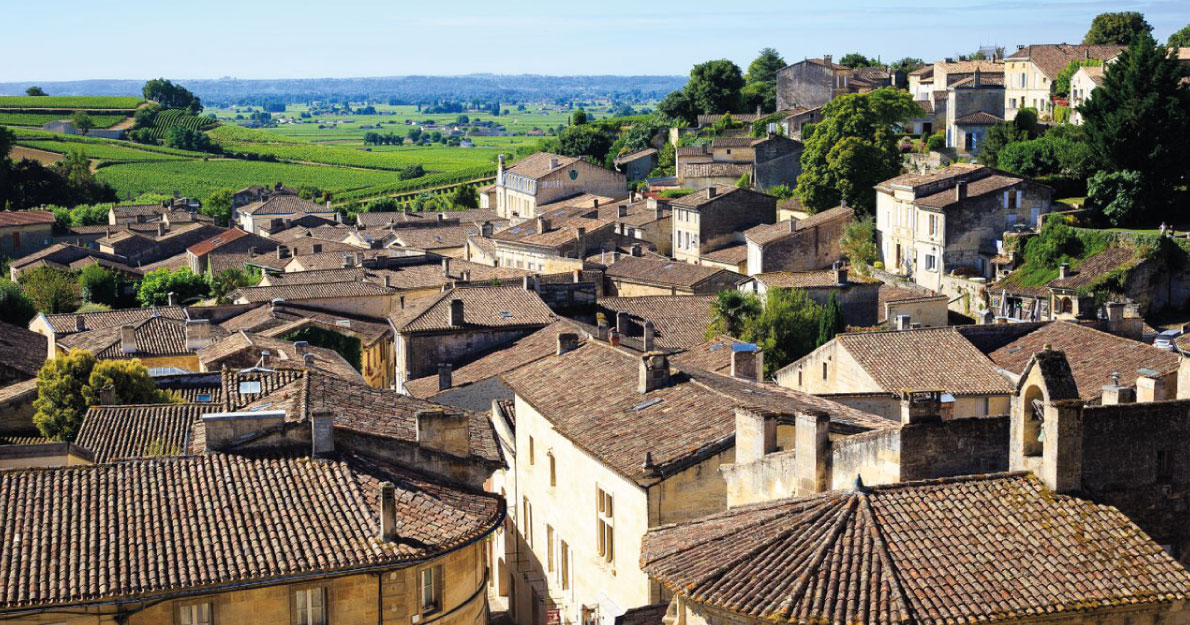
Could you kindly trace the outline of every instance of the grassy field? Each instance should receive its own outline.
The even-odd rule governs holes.
[[[32,109],[34,108],[99,110],[104,109],[134,109],[145,100],[141,97],[111,96],[0,96],[0,109],[7,108]]]
[[[10,113],[0,110],[0,125],[39,127],[44,124],[69,117],[67,115],[40,113]],[[90,114],[89,116],[94,123],[96,128],[107,128],[114,125],[127,118],[127,115],[119,114]]]

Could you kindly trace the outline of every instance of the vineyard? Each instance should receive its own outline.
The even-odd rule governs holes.
[[[218,123],[209,118],[192,115],[181,109],[167,109],[161,111],[155,116],[151,133],[152,138],[156,140],[163,140],[171,128],[178,127],[194,130],[200,130]]]
[[[80,144],[84,151],[91,152],[91,146],[107,146],[120,149],[180,156],[192,158],[202,158],[204,154],[162,146],[139,144],[122,141],[99,138],[60,134],[31,128],[19,128],[15,127],[11,129],[15,133],[18,145],[29,145],[34,142],[49,142],[60,145],[53,147],[46,147],[40,148],[61,153],[67,153],[71,147],[81,147],[64,144]]]
[[[135,108],[145,101],[142,97],[132,96],[0,96],[0,109],[79,109],[90,110],[119,109],[130,110]]]
[[[97,171],[97,177],[112,184],[121,195],[177,191],[187,196],[205,198],[212,192],[221,188],[237,189],[254,184],[270,184],[280,181],[291,187],[313,186],[335,194],[369,188],[380,188],[398,181],[393,173],[387,172],[228,159],[172,160],[110,165]]]
[[[25,126],[38,127],[50,122],[68,118],[67,114],[35,113],[11,113],[0,109],[0,125]],[[114,125],[127,118],[125,114],[88,114],[96,128],[107,128]]]
[[[168,154],[138,149],[134,147],[116,144],[74,144],[58,141],[19,141],[17,145],[64,154],[72,150],[81,151],[87,158],[99,160],[102,166],[115,163],[122,163],[187,159],[193,157],[193,153],[185,152],[181,154]]]

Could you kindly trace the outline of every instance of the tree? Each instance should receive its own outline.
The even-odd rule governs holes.
[[[121,280],[119,274],[96,263],[85,267],[79,272],[79,284],[82,297],[86,302],[116,306],[120,298],[121,288]]]
[[[690,79],[684,89],[685,93],[691,104],[693,111],[700,114],[719,114],[734,110],[739,110],[740,102],[740,91],[745,84],[740,68],[729,60],[721,59],[695,65],[690,72]]]
[[[89,130],[95,128],[95,123],[86,111],[79,110],[74,112],[70,118],[72,124],[80,135],[86,135]]]
[[[741,339],[757,344],[765,353],[765,376],[769,377],[782,367],[813,351],[817,346],[819,319],[823,310],[799,289],[774,288],[768,291],[762,311],[747,322]]]
[[[836,335],[845,331],[846,327],[843,318],[843,311],[836,295],[832,293],[829,300],[823,310],[823,314],[819,317],[817,346],[824,345],[833,339]]]
[[[197,115],[203,108],[200,99],[191,92],[183,87],[163,78],[148,80],[143,88],[143,94],[145,98],[156,102],[164,108],[170,108],[185,109],[192,114]]]
[[[39,86],[30,86],[26,91],[26,96],[47,96],[48,94]]]
[[[924,66],[925,63],[922,59],[914,57],[905,57],[890,64],[890,68],[896,71],[902,71],[908,73],[916,70]]]
[[[751,188],[751,178],[749,173],[743,173],[736,182],[735,186],[739,188]]]
[[[1127,170],[1114,172],[1101,171],[1092,176],[1088,181],[1088,191],[1087,204],[1101,211],[1110,224],[1114,226],[1128,225],[1137,221],[1137,216],[1145,213],[1144,179],[1141,172]]]
[[[1175,48],[1190,47],[1190,25],[1187,25],[1170,36],[1165,45],[1166,48]]]
[[[712,303],[712,317],[706,333],[708,339],[718,335],[725,335],[738,338],[743,335],[748,322],[759,314],[762,308],[761,302],[755,295],[734,290],[721,291]]]
[[[613,141],[606,131],[597,125],[584,124],[584,125],[566,127],[558,134],[559,153],[568,156],[590,156],[602,161],[610,149]]]
[[[776,109],[776,92],[777,72],[786,66],[786,62],[775,49],[766,47],[761,50],[757,58],[751,62],[745,75],[745,86],[741,89],[742,105],[749,109],[759,106],[766,111],[772,111]]]
[[[451,202],[454,207],[468,209],[479,208],[479,197],[478,192],[474,186],[470,185],[460,185],[454,189],[451,195]]]
[[[689,98],[683,91],[674,91],[669,94],[658,104],[657,109],[660,113],[670,120],[677,122],[684,122],[690,124],[694,123],[696,119],[696,114]]]
[[[1097,15],[1093,20],[1090,28],[1083,40],[1083,45],[1129,45],[1133,39],[1140,35],[1151,36],[1152,27],[1139,12],[1127,11],[1125,12],[1108,12]]]
[[[859,53],[854,52],[843,55],[838,61],[839,64],[850,68],[859,68],[876,66],[876,62]]]
[[[875,221],[871,216],[851,221],[845,226],[843,235],[840,241],[840,248],[853,269],[862,273],[866,272],[867,267],[878,260],[878,251],[875,244]]]
[[[71,272],[48,266],[39,266],[22,274],[19,279],[19,283],[39,311],[45,314],[73,312],[80,304],[81,293],[77,279]]]
[[[218,225],[225,226],[230,223],[234,191],[229,188],[222,188],[212,192],[203,203],[199,210],[200,214],[210,217],[215,220]]]
[[[1018,128],[1015,122],[1002,122],[994,125],[988,130],[978,156],[978,161],[984,165],[997,166],[998,156],[1005,147],[1015,142],[1028,140],[1028,134]]]
[[[165,143],[168,147],[185,150],[205,152],[217,151],[215,145],[205,133],[199,130],[178,126],[173,126],[168,129],[165,136]]]
[[[209,285],[203,277],[194,273],[187,267],[181,267],[172,271],[168,268],[164,267],[146,273],[138,290],[138,299],[143,307],[168,305],[170,292],[174,294],[176,303],[190,302],[207,296],[209,292]]]
[[[578,126],[586,124],[588,120],[588,115],[584,110],[580,109],[571,114],[571,125]]]
[[[1069,95],[1070,87],[1070,81],[1073,76],[1081,67],[1092,66],[1102,66],[1103,61],[1099,59],[1085,58],[1087,59],[1075,59],[1070,61],[1054,80],[1051,84],[1051,92],[1055,95],[1065,97]]]
[[[19,285],[5,278],[0,278],[0,322],[8,323],[15,326],[26,327],[28,323],[37,313],[36,305],[30,297],[23,292]]]
[[[1141,193],[1145,200],[1138,205],[1146,210],[1129,212],[1128,219],[1158,218],[1147,212],[1172,210],[1190,175],[1190,162],[1183,154],[1185,146],[1190,140],[1190,89],[1180,85],[1181,74],[1179,63],[1147,33],[1142,33],[1113,63],[1106,66],[1102,84],[1095,90],[1095,96],[1079,106],[1086,144],[1090,147],[1094,169],[1111,172],[1143,172]]]
[[[120,405],[150,403],[171,403],[177,401],[177,397],[156,388],[146,369],[138,359],[97,361],[93,354],[86,350],[75,350],[66,355],[47,360],[39,372],[37,379],[38,396],[33,405],[36,411],[33,420],[43,436],[60,441],[74,441],[88,408],[108,400]]]
[[[255,286],[259,283],[262,277],[261,271],[250,268],[233,267],[225,270],[210,278],[210,295],[215,298],[218,304],[231,304],[230,294],[241,287]]]

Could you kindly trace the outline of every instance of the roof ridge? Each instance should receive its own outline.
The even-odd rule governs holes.
[[[900,622],[907,622],[913,619],[914,611],[900,582],[899,575],[896,564],[889,550],[887,541],[884,536],[883,529],[871,508],[870,494],[865,494],[861,491],[857,497],[860,502],[860,511],[872,528],[871,535],[875,549],[884,569],[888,571],[888,581],[893,593],[893,599],[889,608],[897,609]]]
[[[787,621],[792,619],[792,609],[805,594],[810,585],[811,580],[822,566],[827,555],[847,526],[848,522],[855,514],[856,503],[859,497],[853,493],[846,498],[846,502],[836,515],[834,524],[821,533],[818,544],[810,555],[805,568],[786,598],[780,606],[782,613]],[[793,531],[793,527],[786,527],[782,535],[787,535]],[[795,525],[794,520],[790,520],[789,525]],[[805,514],[797,516],[798,520]]]

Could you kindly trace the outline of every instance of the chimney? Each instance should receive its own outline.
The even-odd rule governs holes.
[[[717,195],[717,189],[713,186],[709,186],[706,191],[706,195],[708,199],[714,199]]]
[[[608,341],[609,330],[605,319],[600,318],[597,322],[595,339],[602,341]]]
[[[1083,403],[1080,399],[1053,401],[1045,405],[1043,421],[1041,427],[1044,438],[1040,476],[1045,485],[1056,492],[1065,493],[1080,490],[1083,470]]]
[[[86,331],[86,320],[84,315],[78,314],[75,318],[75,332],[81,332]]]
[[[581,239],[585,236],[586,232],[586,227],[576,227],[575,230],[577,239]]]
[[[550,229],[550,224],[549,220],[539,215],[536,219],[536,233],[540,234],[548,232]]]
[[[1108,302],[1104,304],[1106,320],[1111,324],[1116,324],[1123,320],[1124,316],[1125,306],[1124,302]]]
[[[172,307],[177,305],[176,298],[176,293],[171,291],[167,293],[167,305]]]
[[[464,322],[464,301],[460,299],[454,299],[450,301],[449,324],[452,327],[461,327]]]
[[[899,331],[905,330],[909,330],[911,327],[911,319],[910,315],[905,315],[895,315],[895,329]]]
[[[438,363],[438,391],[444,391],[452,388],[452,374],[453,366],[449,363]]]
[[[397,512],[395,486],[392,482],[386,481],[379,484],[381,505],[380,514],[380,529],[378,538],[384,542],[394,542],[398,539],[397,526]]]
[[[135,327],[132,325],[123,325],[120,330],[120,335],[121,345],[123,353],[133,353],[137,352],[137,344],[135,334]]]
[[[617,206],[617,213],[618,217],[622,218],[627,216],[628,212],[628,208],[627,204],[622,204]]]
[[[638,392],[644,394],[662,387],[669,383],[669,368],[667,356],[664,352],[655,351],[642,354],[639,367],[638,384]]]
[[[1146,369],[1142,369],[1138,371],[1141,375],[1136,379],[1136,399],[1137,403],[1147,403],[1167,400],[1166,387],[1164,382],[1156,371]]]
[[[748,380],[759,383],[763,381],[763,352],[756,344],[744,343],[739,343],[731,346],[732,351],[731,358],[731,377]]]
[[[417,433],[417,441],[420,447],[465,458],[470,454],[469,419],[467,415],[462,413],[451,413],[440,409],[419,411],[415,414]]]
[[[809,411],[796,413],[795,442],[795,468],[797,479],[797,496],[804,496],[829,490],[829,479],[831,460],[831,445],[829,437],[830,416],[825,412]]]
[[[630,320],[629,314],[624,311],[618,311],[616,314],[616,330],[622,335],[628,335],[628,327]]]
[[[307,353],[309,349],[309,345],[308,341],[294,341],[293,346],[294,350],[297,355],[303,356]]]
[[[846,285],[848,281],[848,273],[845,265],[840,261],[836,261],[833,268],[834,269],[836,284],[839,285]]]
[[[828,68],[833,67],[832,62],[832,57],[833,56],[828,54],[823,56],[824,63]]]
[[[634,243],[630,248],[630,252],[631,256],[636,257],[643,257],[643,248],[642,244],[638,243]]]
[[[1101,405],[1116,405],[1134,402],[1132,387],[1121,386],[1119,383],[1120,375],[1118,372],[1114,372],[1110,375],[1112,383],[1102,387],[1101,401]]]
[[[534,291],[534,282],[531,275],[527,275],[522,278],[523,286],[524,290],[529,291]]]
[[[303,365],[308,368],[312,368],[315,363],[315,354],[308,352],[302,353]]]
[[[1065,280],[1069,277],[1070,265],[1067,263],[1062,263],[1059,267],[1059,279]]]
[[[189,351],[195,351],[203,348],[211,344],[212,340],[212,333],[210,320],[206,319],[199,320],[187,320],[185,323],[185,329],[186,349]]]
[[[314,456],[324,456],[333,453],[335,449],[334,442],[334,414],[328,411],[319,411],[311,415],[312,452]]]
[[[755,407],[736,407],[734,411],[735,417],[735,464],[740,465],[749,464],[760,460],[766,455],[777,451],[777,422],[774,414]]]
[[[441,264],[444,277],[450,277],[450,257],[444,257]]]
[[[505,155],[501,152],[498,156],[498,167],[496,177],[496,186],[504,186]]]
[[[263,368],[269,368],[271,364],[271,352],[267,349],[261,350],[260,365]]]
[[[981,85],[981,72],[979,67],[977,66],[974,71],[973,78],[973,87],[978,89]]]
[[[549,168],[552,169],[559,167],[560,163],[559,159],[555,156],[551,156],[549,159]]]
[[[620,344],[621,334],[616,328],[611,328],[608,332],[607,337],[608,343],[612,346],[617,348]]]
[[[956,182],[955,191],[955,201],[962,201],[966,199],[967,195],[967,182],[961,180]]]
[[[903,425],[908,425],[941,420],[941,391],[902,391],[900,400],[901,408],[901,421]]]
[[[643,351],[648,352],[654,350],[655,336],[655,327],[653,321],[645,321],[643,328],[643,337],[642,335]]]
[[[592,199],[592,207],[596,209],[599,207],[600,203],[600,199],[596,197]]]
[[[158,222],[156,225],[156,236],[159,238],[164,237],[166,230],[166,224],[163,222]]]
[[[577,333],[561,333],[557,335],[557,342],[556,355],[560,356],[577,348],[579,339]]]
[[[481,236],[486,238],[490,238],[493,233],[493,226],[490,221],[485,221],[481,226]]]
[[[118,405],[118,399],[116,394],[114,385],[109,383],[101,388],[99,400],[100,405]]]

